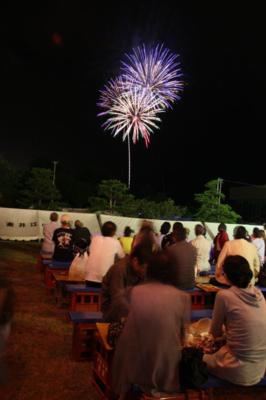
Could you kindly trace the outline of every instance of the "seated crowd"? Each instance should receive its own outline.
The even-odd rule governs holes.
[[[211,269],[210,260],[216,267],[213,282],[225,286],[216,295],[210,331],[214,341],[222,336],[227,340],[214,354],[205,354],[203,358],[211,374],[238,385],[249,386],[258,383],[266,372],[266,307],[265,300],[260,290],[254,286],[264,261],[265,253],[265,243],[258,231],[254,231],[252,237],[248,238],[246,229],[242,226],[236,227],[233,240],[229,240],[225,224],[220,224],[212,244],[207,238],[204,224],[195,224],[195,239],[189,242],[187,231],[180,222],[175,223],[170,234],[168,222],[163,224],[159,237],[155,234],[152,224],[148,221],[144,221],[138,233],[132,239],[130,226],[125,228],[125,240],[116,238],[116,225],[110,221],[104,223],[101,230],[101,235],[91,237],[90,233],[84,230],[79,220],[75,229],[71,229],[69,215],[61,216],[61,227],[57,227],[53,212],[44,237],[43,254],[52,254],[55,261],[67,261],[71,263],[69,275],[84,279],[88,286],[97,286],[102,288],[102,311],[105,322],[118,322],[123,320],[124,326],[115,346],[112,373],[113,390],[121,399],[125,398],[133,385],[146,393],[157,396],[161,393],[174,394],[180,390],[179,375],[179,366],[189,324],[191,311],[190,297],[185,290],[194,288],[197,276],[209,274]]]

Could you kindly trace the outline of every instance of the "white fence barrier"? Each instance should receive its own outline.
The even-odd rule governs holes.
[[[42,232],[43,224],[49,222],[49,218],[51,211],[24,209],[0,208],[0,238],[3,240],[40,240],[43,236]],[[102,223],[111,220],[117,225],[117,236],[122,236],[125,226],[130,226],[136,233],[139,229],[142,219],[107,215],[100,215]],[[100,226],[96,214],[84,213],[67,212],[71,217],[73,224],[76,219],[78,219],[89,229],[92,234],[98,234],[100,231]],[[217,223],[206,223],[207,231],[207,236],[211,241],[216,234],[219,222]],[[189,240],[191,240],[195,237],[194,228],[197,223],[202,223],[199,221],[182,221],[183,225],[190,230],[189,236]],[[226,224],[229,237],[231,240],[233,237],[233,231],[237,224]],[[160,220],[151,220],[154,224],[156,232],[159,232],[161,225],[164,221]],[[251,234],[255,225],[244,225],[249,233]],[[61,211],[57,213],[60,215],[67,213]],[[177,221],[169,221],[172,226]],[[257,225],[261,230],[264,227]]]

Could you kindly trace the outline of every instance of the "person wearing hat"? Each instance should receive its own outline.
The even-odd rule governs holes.
[[[53,236],[53,240],[55,244],[55,247],[53,256],[53,260],[57,261],[68,262],[72,261],[74,256],[73,251],[73,229],[71,229],[70,218],[71,217],[67,214],[62,215],[60,220],[61,222],[61,227],[55,230]]]

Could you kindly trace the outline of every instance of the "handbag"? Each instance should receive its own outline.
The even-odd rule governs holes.
[[[108,329],[107,338],[107,342],[111,347],[115,347],[118,339],[123,330],[124,327],[126,322],[126,318],[122,318],[117,322],[111,322]]]
[[[201,348],[191,347],[184,347],[182,350],[182,357],[179,366],[179,371],[180,383],[181,389],[199,389],[203,384],[207,382],[208,378],[208,374],[207,365],[203,360],[203,351]]]

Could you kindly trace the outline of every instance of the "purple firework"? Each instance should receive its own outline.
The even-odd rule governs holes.
[[[169,49],[164,48],[162,44],[148,50],[143,43],[142,47],[138,47],[134,49],[132,54],[126,55],[127,60],[122,62],[123,67],[122,68],[123,73],[122,76],[126,83],[126,87],[130,89],[130,87],[141,87],[151,91],[154,95],[160,99],[163,107],[170,107],[173,102],[180,99],[180,94],[183,89],[182,75],[179,61],[178,60],[178,55],[171,53]]]

